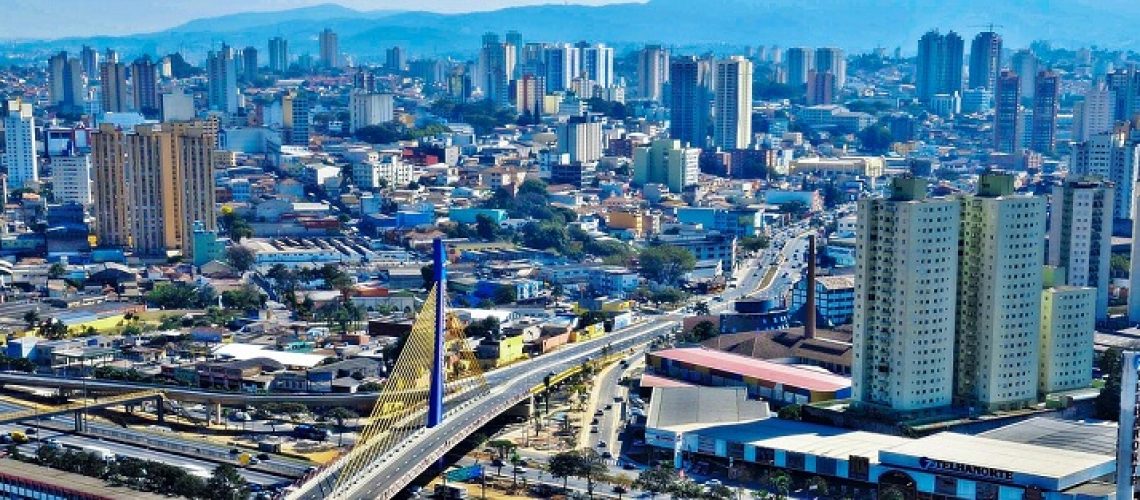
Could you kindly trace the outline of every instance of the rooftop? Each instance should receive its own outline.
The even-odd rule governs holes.
[[[779,364],[734,354],[702,348],[675,348],[655,352],[651,354],[666,359],[695,365],[711,367],[723,371],[757,379],[776,382],[812,391],[833,392],[851,387],[851,382],[848,378],[792,366]]]

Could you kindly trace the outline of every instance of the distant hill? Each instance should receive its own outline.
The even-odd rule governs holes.
[[[208,47],[222,40],[239,47],[250,44],[263,50],[268,38],[279,35],[289,39],[292,54],[317,51],[316,34],[326,26],[338,32],[342,50],[366,61],[381,58],[385,48],[401,44],[413,55],[471,55],[477,48],[482,32],[520,30],[527,41],[602,41],[620,47],[652,42],[675,46],[708,48],[772,45],[840,46],[854,52],[880,46],[890,48],[901,46],[905,53],[914,53],[917,38],[929,29],[956,30],[968,41],[989,22],[995,22],[1010,48],[1024,47],[1036,39],[1048,39],[1056,45],[1074,47],[1096,45],[1109,48],[1140,49],[1140,10],[1129,0],[1003,1],[963,0],[862,0],[650,0],[646,3],[615,4],[602,6],[545,5],[460,14],[379,11],[361,12],[332,4],[270,13],[247,13],[196,20],[162,32],[122,37],[79,38],[18,44],[17,49],[75,48],[84,43],[115,46],[125,53],[185,51],[191,60],[199,60]]]

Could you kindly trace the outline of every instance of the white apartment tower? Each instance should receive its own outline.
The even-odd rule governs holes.
[[[725,60],[718,60],[715,65],[714,134],[713,141],[714,145],[726,150],[747,149],[752,141],[752,81],[753,69],[752,62],[741,56],[734,56]]]
[[[895,178],[887,199],[861,199],[858,203],[852,392],[855,400],[867,406],[903,412],[943,407],[951,404],[953,392],[956,286],[958,271],[960,204],[955,198],[926,198],[926,181],[914,178]]]
[[[219,51],[209,51],[207,62],[208,92],[208,104],[210,109],[236,115],[239,107],[239,100],[237,78],[237,68],[233,50],[230,46],[223,45]]]
[[[1098,322],[1107,319],[1109,275],[1112,223],[1111,208],[1113,204],[1114,188],[1110,182],[1074,180],[1053,188],[1051,199],[1051,215],[1049,235],[1048,265],[1065,268],[1065,284],[1096,288],[1096,318]]]
[[[1130,140],[1128,127],[1124,126],[1110,131],[1094,134],[1084,141],[1074,144],[1070,161],[1070,173],[1080,176],[1092,176],[1111,181],[1114,185],[1114,193],[1112,209],[1112,217],[1116,220],[1133,220],[1136,209],[1133,198],[1133,189],[1137,179],[1140,156],[1140,145]]]
[[[18,99],[7,100],[4,119],[5,141],[5,158],[8,170],[8,176],[7,180],[9,189],[20,189],[37,183],[39,179],[37,153],[35,145],[35,121],[32,104]]]
[[[1040,342],[1041,346],[1039,392],[1045,394],[1087,388],[1091,384],[1093,365],[1093,338],[1095,331],[1095,309],[1096,291],[1088,287],[1057,286],[1044,288],[1041,293],[1040,329]]]
[[[353,133],[364,127],[389,122],[394,119],[394,100],[392,94],[378,94],[357,90],[350,95],[350,128]]]
[[[57,201],[64,202],[72,202],[86,206],[90,206],[93,202],[92,191],[92,164],[90,154],[83,154],[73,151],[69,151],[64,155],[50,157],[50,164],[52,176],[53,193]]]
[[[1020,408],[1036,402],[1038,387],[1040,319],[1046,207],[1044,198],[1013,195],[1013,176],[1005,174],[988,173],[980,177],[977,195],[963,197],[961,201],[961,223],[959,235],[955,369],[955,399],[959,406],[988,410]]]
[[[1074,104],[1073,121],[1073,140],[1080,142],[1090,139],[1094,135],[1111,131],[1114,122],[1115,92],[1101,85],[1089,90],[1085,95],[1085,99]]]
[[[570,162],[595,162],[602,157],[602,126],[600,118],[595,115],[572,116],[564,123],[560,124],[557,128],[558,153],[568,153]]]

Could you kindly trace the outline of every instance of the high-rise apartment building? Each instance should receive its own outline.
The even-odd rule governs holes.
[[[935,30],[927,33],[919,39],[915,85],[919,99],[925,102],[937,94],[950,94],[962,92],[963,40],[957,33],[950,31],[944,35]]]
[[[806,103],[809,105],[823,105],[832,104],[836,87],[835,82],[835,76],[829,71],[821,73],[813,69],[809,74],[806,90]]]
[[[271,72],[278,74],[284,73],[288,68],[289,59],[288,54],[288,42],[284,38],[278,37],[274,37],[269,40],[269,68]]]
[[[979,32],[972,41],[969,62],[968,89],[984,88],[988,90],[994,90],[1001,67],[1002,39],[1000,35],[991,31]]]
[[[980,176],[977,195],[961,199],[961,225],[959,233],[955,370],[955,397],[959,405],[988,410],[1021,408],[1037,401],[1040,354],[1040,320],[1046,208],[1044,197],[1013,195],[1013,175],[991,173]]]
[[[108,61],[100,64],[100,78],[102,111],[119,113],[128,111],[129,106],[126,70],[126,66],[121,63]]]
[[[595,162],[602,157],[602,125],[600,117],[593,115],[584,115],[580,116],[572,116],[565,122],[558,125],[557,130],[557,136],[558,152],[568,154],[571,162]]]
[[[638,147],[634,149],[633,181],[642,186],[652,183],[665,185],[672,193],[681,193],[688,187],[697,185],[699,180],[699,163],[700,149],[683,147],[681,140],[669,139],[659,139],[651,142],[649,146]]]
[[[581,69],[582,75],[593,81],[600,87],[614,87],[614,49],[603,44],[599,43],[580,47]]]
[[[664,85],[670,81],[669,64],[670,60],[669,51],[660,45],[647,45],[637,54],[637,76],[638,80],[637,93],[640,98],[653,101],[661,102],[664,97],[663,92]]]
[[[815,49],[813,69],[818,74],[830,73],[833,75],[831,93],[836,96],[845,85],[846,79],[846,69],[847,63],[844,51],[839,48],[832,48],[824,47]]]
[[[86,75],[89,81],[96,80],[99,76],[99,63],[100,55],[98,51],[91,47],[83,44],[79,57],[84,74]]]
[[[9,190],[19,189],[31,186],[39,181],[37,151],[35,143],[35,119],[32,104],[24,102],[20,98],[8,100],[5,104],[5,113],[3,121],[5,133],[5,147],[4,156],[8,174],[7,183]]]
[[[1088,388],[1092,380],[1094,350],[1090,347],[1094,344],[1095,322],[1094,313],[1095,309],[1096,291],[1090,287],[1050,286],[1041,291],[1039,393],[1046,394]]]
[[[284,125],[288,140],[288,144],[309,147],[311,127],[311,109],[310,96],[305,90],[298,90],[282,95],[282,102]]]
[[[50,165],[52,176],[52,192],[56,202],[67,203],[76,203],[85,206],[89,206],[93,203],[92,190],[92,166],[90,154],[81,152],[72,147],[65,150],[64,154],[51,156]]]
[[[481,51],[479,64],[483,71],[480,86],[483,91],[484,97],[500,107],[504,107],[510,105],[510,83],[515,70],[515,46],[499,42],[498,36],[493,33],[488,33],[484,38],[484,44]]]
[[[994,121],[993,125],[994,149],[1000,152],[1011,153],[1019,151],[1022,147],[1022,135],[1020,115],[1020,79],[1017,74],[1007,70],[1002,72],[997,81],[994,95],[995,103]]]
[[[1113,92],[1114,98],[1113,115],[1115,121],[1122,121],[1131,120],[1140,110],[1140,72],[1133,65],[1112,72],[1106,75],[1107,88]]]
[[[530,73],[525,73],[516,82],[515,88],[514,105],[519,114],[523,116],[528,116],[536,123],[545,112],[545,105],[544,101],[545,91],[545,82],[544,78]]]
[[[752,62],[741,56],[734,56],[728,59],[718,60],[715,65],[713,145],[726,150],[745,149],[752,144],[752,85],[753,69]]]
[[[232,48],[223,44],[219,50],[209,52],[207,59],[208,103],[211,110],[219,111],[231,114],[236,114],[239,107],[239,100],[237,78],[237,67]]]
[[[1063,185],[1054,187],[1051,196],[1048,265],[1064,268],[1067,285],[1092,287],[1096,289],[1096,318],[1098,322],[1107,319],[1112,227],[1112,212],[1114,188],[1110,182],[1070,180]]]
[[[189,257],[192,252],[192,229],[195,222],[200,222],[208,231],[216,228],[215,199],[213,185],[213,153],[216,141],[216,126],[201,122],[177,122],[158,124],[142,124],[129,131],[105,123],[92,136],[92,146],[95,210],[99,246],[128,248],[142,255],[161,255],[177,251]]]
[[[959,201],[952,198],[926,198],[926,181],[915,178],[895,178],[892,183],[890,196],[883,199],[864,198],[858,201],[857,221],[852,386],[853,398],[860,404],[891,411],[907,412],[948,406],[952,403],[958,268],[959,237],[961,211]]]
[[[791,47],[785,50],[784,63],[786,70],[786,81],[788,85],[798,88],[802,87],[807,84],[809,72],[815,67],[814,62],[814,57],[815,53],[810,48],[804,47]]]
[[[68,110],[75,110],[83,107],[84,99],[86,95],[83,68],[82,64],[79,59],[68,57],[67,51],[62,51],[49,58],[48,68],[49,90],[49,101],[51,105]]]
[[[1035,91],[1033,95],[1033,112],[1032,116],[1029,149],[1045,154],[1052,154],[1056,146],[1056,139],[1057,117],[1059,111],[1060,89],[1060,78],[1056,72],[1045,70],[1037,73],[1035,77]]]
[[[1035,81],[1033,76],[1037,74],[1039,70],[1039,63],[1035,54],[1031,51],[1027,49],[1022,49],[1013,54],[1011,58],[1011,70],[1022,77],[1019,84],[1020,86],[1019,91],[1022,96],[1028,99],[1032,99],[1035,91]]]
[[[581,70],[580,51],[571,44],[556,44],[544,47],[542,64],[548,91],[563,91],[570,88],[575,77],[579,75]]]
[[[132,91],[133,109],[150,117],[158,116],[161,106],[158,82],[158,67],[151,59],[149,55],[144,55],[133,62],[130,67],[130,74]]]
[[[394,120],[394,97],[390,94],[380,94],[357,90],[350,93],[350,130],[354,133],[361,128],[388,122]]]
[[[710,96],[702,82],[702,65],[700,60],[692,56],[683,56],[672,60],[670,71],[670,138],[679,140],[685,145],[700,148],[706,147],[708,133],[708,119],[710,111]]]
[[[1101,84],[1093,87],[1086,93],[1083,100],[1075,103],[1073,107],[1073,140],[1078,142],[1087,140],[1094,135],[1110,131],[1114,123],[1115,93]]]
[[[329,28],[325,28],[319,35],[319,63],[324,68],[337,68],[341,67],[340,59],[338,35]]]
[[[523,60],[524,56],[524,42],[523,35],[518,30],[509,30],[504,37],[504,41],[515,48],[516,57],[515,73],[511,75],[511,80],[516,80],[522,76],[526,61]]]
[[[1118,221],[1136,219],[1136,207],[1133,194],[1136,181],[1140,171],[1140,145],[1130,139],[1128,126],[1124,125],[1107,132],[1097,134],[1082,142],[1074,143],[1070,157],[1070,173],[1075,176],[1092,177],[1111,181],[1114,186],[1112,210],[1112,219]]]

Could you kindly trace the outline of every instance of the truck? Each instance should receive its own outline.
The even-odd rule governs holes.
[[[326,429],[318,428],[308,424],[300,424],[295,427],[292,433],[293,437],[300,439],[306,439],[316,441],[325,441],[329,439],[331,433]]]
[[[100,459],[104,461],[113,461],[115,458],[115,454],[109,450],[109,449],[97,446],[81,446],[82,451],[96,455]]]

